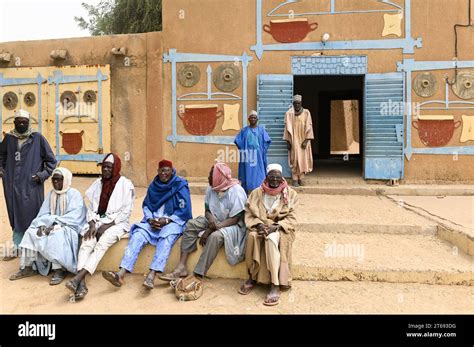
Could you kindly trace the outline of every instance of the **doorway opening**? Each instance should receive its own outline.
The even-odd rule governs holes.
[[[308,109],[312,114],[313,130],[315,139],[312,143],[314,170],[311,176],[321,177],[362,178],[363,174],[364,143],[363,134],[364,82],[364,75],[306,75],[302,76],[294,75],[294,94],[302,95],[303,107]]]

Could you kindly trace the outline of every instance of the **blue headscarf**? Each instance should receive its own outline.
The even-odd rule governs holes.
[[[176,169],[172,168],[172,178],[166,183],[161,182],[158,175],[154,179],[150,185],[143,203],[143,207],[147,206],[151,212],[156,212],[164,203],[165,205],[164,213],[170,216],[174,214],[183,220],[186,221],[192,218],[192,210],[190,194],[188,183],[185,179],[176,175]]]

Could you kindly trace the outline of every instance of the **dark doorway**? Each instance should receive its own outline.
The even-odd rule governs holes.
[[[312,144],[315,174],[319,173],[318,168],[330,168],[329,172],[345,170],[352,175],[362,176],[363,148],[363,139],[364,75],[358,75],[343,76],[337,75],[315,75],[313,76],[294,76],[294,94],[301,94],[303,99],[303,107],[311,111],[315,140]],[[340,122],[341,118],[334,117],[334,113],[342,108],[347,111],[348,105],[356,105],[353,109],[354,125],[353,132],[343,139],[340,138],[351,130],[334,122]],[[334,134],[339,129],[343,129],[341,133]]]

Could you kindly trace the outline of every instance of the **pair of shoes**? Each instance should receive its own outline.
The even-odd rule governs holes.
[[[179,275],[175,272],[171,272],[171,273],[164,274],[160,276],[159,275],[159,279],[166,281],[172,281],[177,280],[180,278],[184,278],[188,276],[186,275]]]
[[[65,278],[67,274],[67,272],[61,269],[56,269],[50,281],[50,285],[57,285],[61,283]]]
[[[38,271],[33,269],[32,267],[25,267],[25,268],[11,275],[9,278],[11,281],[18,280],[24,278],[33,276],[38,274]]]

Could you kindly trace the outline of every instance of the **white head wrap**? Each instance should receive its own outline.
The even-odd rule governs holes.
[[[65,213],[67,206],[67,198],[65,193],[70,189],[72,181],[72,175],[71,171],[67,169],[62,167],[58,167],[53,171],[52,176],[57,173],[63,177],[63,185],[62,190],[59,191],[54,189],[54,185],[52,190],[50,198],[50,214],[56,214],[57,202],[59,201],[60,211],[60,215],[63,215]],[[59,195],[59,199],[58,198]]]
[[[302,96],[300,95],[294,95],[293,97],[293,101],[297,101],[302,102]]]
[[[109,154],[105,160],[104,163],[107,162],[114,164],[114,156],[111,154]]]
[[[258,119],[258,115],[257,111],[253,110],[249,113],[248,117],[253,116],[251,115],[255,115]]]
[[[23,118],[30,119],[30,113],[25,110],[21,109],[17,111],[15,111],[14,116],[14,118]]]
[[[270,171],[275,170],[280,171],[278,172],[282,173],[282,166],[280,164],[276,164],[276,163],[274,164],[269,164],[266,169],[266,171],[267,175]]]

